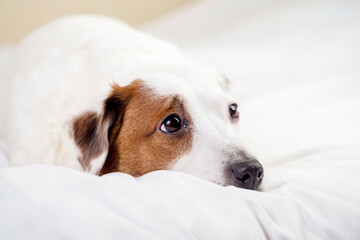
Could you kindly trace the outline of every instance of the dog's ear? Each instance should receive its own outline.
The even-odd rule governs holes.
[[[94,174],[99,174],[105,162],[109,155],[115,155],[111,151],[113,143],[114,143],[121,128],[123,118],[127,105],[135,91],[134,85],[138,86],[138,82],[134,81],[133,83],[125,87],[121,87],[117,85],[113,85],[113,90],[110,96],[105,101],[103,105],[103,110],[99,115],[95,112],[87,112],[77,117],[72,121],[73,135],[74,140],[81,153],[78,159],[84,171]]]
[[[108,145],[109,145],[107,137],[107,130],[112,123],[112,119],[110,118],[106,119],[104,113],[98,114],[95,112],[86,112],[81,115],[75,118],[72,123],[73,132],[73,136],[75,143],[80,150],[80,156],[77,157],[79,161],[84,170],[84,171],[96,174],[98,173],[98,168],[102,166],[107,154]]]

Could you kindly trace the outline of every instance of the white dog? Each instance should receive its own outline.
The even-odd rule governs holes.
[[[9,62],[1,76],[1,99],[2,103],[1,116],[2,135],[7,138],[11,146],[10,159],[12,165],[36,163],[47,163],[69,167],[100,175],[116,171],[124,172],[136,176],[140,176],[151,171],[163,169],[183,171],[222,185],[231,185],[251,189],[258,189],[263,177],[263,169],[260,163],[244,151],[241,141],[237,105],[229,93],[230,83],[224,75],[208,67],[192,62],[184,57],[174,46],[141,33],[114,19],[96,16],[74,16],[58,20],[36,31],[22,42]]]

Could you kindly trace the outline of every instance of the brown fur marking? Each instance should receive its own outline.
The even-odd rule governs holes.
[[[91,160],[99,156],[103,152],[107,149],[108,145],[106,131],[104,131],[104,125],[106,125],[104,121],[102,121],[102,116],[97,116],[97,113],[93,112],[86,112],[73,120],[73,128],[74,132],[73,135],[75,142],[81,151],[82,155],[79,159],[79,161],[85,171],[88,167]]]
[[[124,87],[113,85],[113,90],[109,97],[105,100],[103,113],[99,114],[92,112],[87,112],[79,116],[73,120],[73,136],[76,144],[82,152],[79,161],[85,171],[89,170],[91,160],[96,158],[106,151],[108,151],[105,162],[100,172],[100,175],[117,171],[124,172],[136,176],[140,176],[151,171],[164,169],[168,169],[174,161],[191,148],[192,138],[191,118],[186,111],[182,100],[177,96],[170,96],[166,97],[157,95],[149,88],[145,86],[143,80],[137,80]],[[164,133],[159,129],[164,118],[169,115],[174,113],[180,116],[181,120],[188,122],[182,129],[174,133]]]
[[[173,162],[175,160],[190,149],[192,140],[191,120],[189,115],[185,111],[182,101],[177,96],[163,97],[158,96],[145,86],[140,79],[125,87],[114,86],[112,95],[108,99],[123,98],[125,95],[128,100],[125,111],[121,118],[117,117],[109,137],[110,144],[107,159],[99,175],[117,171],[124,172],[136,176],[140,176],[151,171],[164,169],[168,169]],[[186,119],[190,124],[179,131],[175,133],[171,134],[164,133],[159,130],[162,120],[171,113],[177,113],[183,120]]]

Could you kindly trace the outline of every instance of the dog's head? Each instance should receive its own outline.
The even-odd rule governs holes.
[[[258,189],[263,177],[263,169],[260,163],[243,149],[241,141],[240,118],[236,103],[229,95],[230,84],[226,77],[212,71],[196,71],[190,68],[190,71],[181,71],[181,74],[148,76],[136,80],[125,86],[113,84],[111,93],[104,102],[102,113],[86,112],[72,120],[73,137],[80,150],[79,160],[85,171],[100,175],[117,171],[139,176],[152,171],[166,169],[185,172],[225,186],[230,185],[250,189]]]

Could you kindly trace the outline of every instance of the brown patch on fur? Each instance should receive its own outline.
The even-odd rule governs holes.
[[[82,166],[84,170],[87,170],[91,160],[99,156],[103,151],[107,150],[108,144],[107,139],[107,132],[104,125],[107,125],[106,121],[102,121],[102,116],[98,116],[96,112],[86,112],[73,120],[73,136],[76,144],[80,149],[82,155],[79,159],[79,161]]]
[[[117,110],[114,122],[108,132],[109,146],[108,155],[104,165],[99,175],[117,171],[124,172],[136,176],[140,176],[151,171],[164,169],[168,169],[174,161],[191,148],[192,136],[190,116],[186,112],[182,101],[178,96],[162,97],[158,96],[150,89],[145,86],[141,80],[137,80],[125,87],[113,86],[113,92],[106,102],[106,109],[110,103],[114,108],[119,102],[124,103],[124,96],[126,100],[125,108]],[[176,133],[164,133],[159,130],[162,120],[171,113],[177,113],[181,118],[189,123]]]
[[[104,109],[102,113],[98,115],[96,112],[87,112],[75,118],[72,122],[73,132],[69,134],[74,138],[75,143],[79,147],[81,154],[78,159],[80,163],[85,171],[90,171],[90,164],[92,160],[100,156],[103,152],[107,151],[113,142],[109,137],[111,132],[111,136],[116,136],[120,128],[122,121],[122,117],[129,99],[135,90],[139,88],[140,83],[135,80],[132,84],[121,88],[116,85],[114,88],[122,89],[121,90],[107,98],[104,104]],[[99,172],[100,168],[95,171]]]
[[[72,122],[73,131],[71,135],[82,153],[78,160],[85,171],[98,172],[100,171],[100,175],[117,171],[124,172],[135,176],[139,176],[151,171],[164,169],[168,169],[175,160],[190,149],[192,140],[191,119],[185,110],[182,100],[177,96],[161,97],[157,95],[140,80],[137,80],[124,87],[113,85],[113,90],[109,97],[104,101],[104,109],[100,115],[94,112],[87,112],[75,118]],[[159,130],[162,122],[165,117],[175,112],[181,118],[184,125],[182,129],[174,133],[165,133]],[[105,162],[101,169],[91,169],[91,161],[107,151],[107,156]]]

